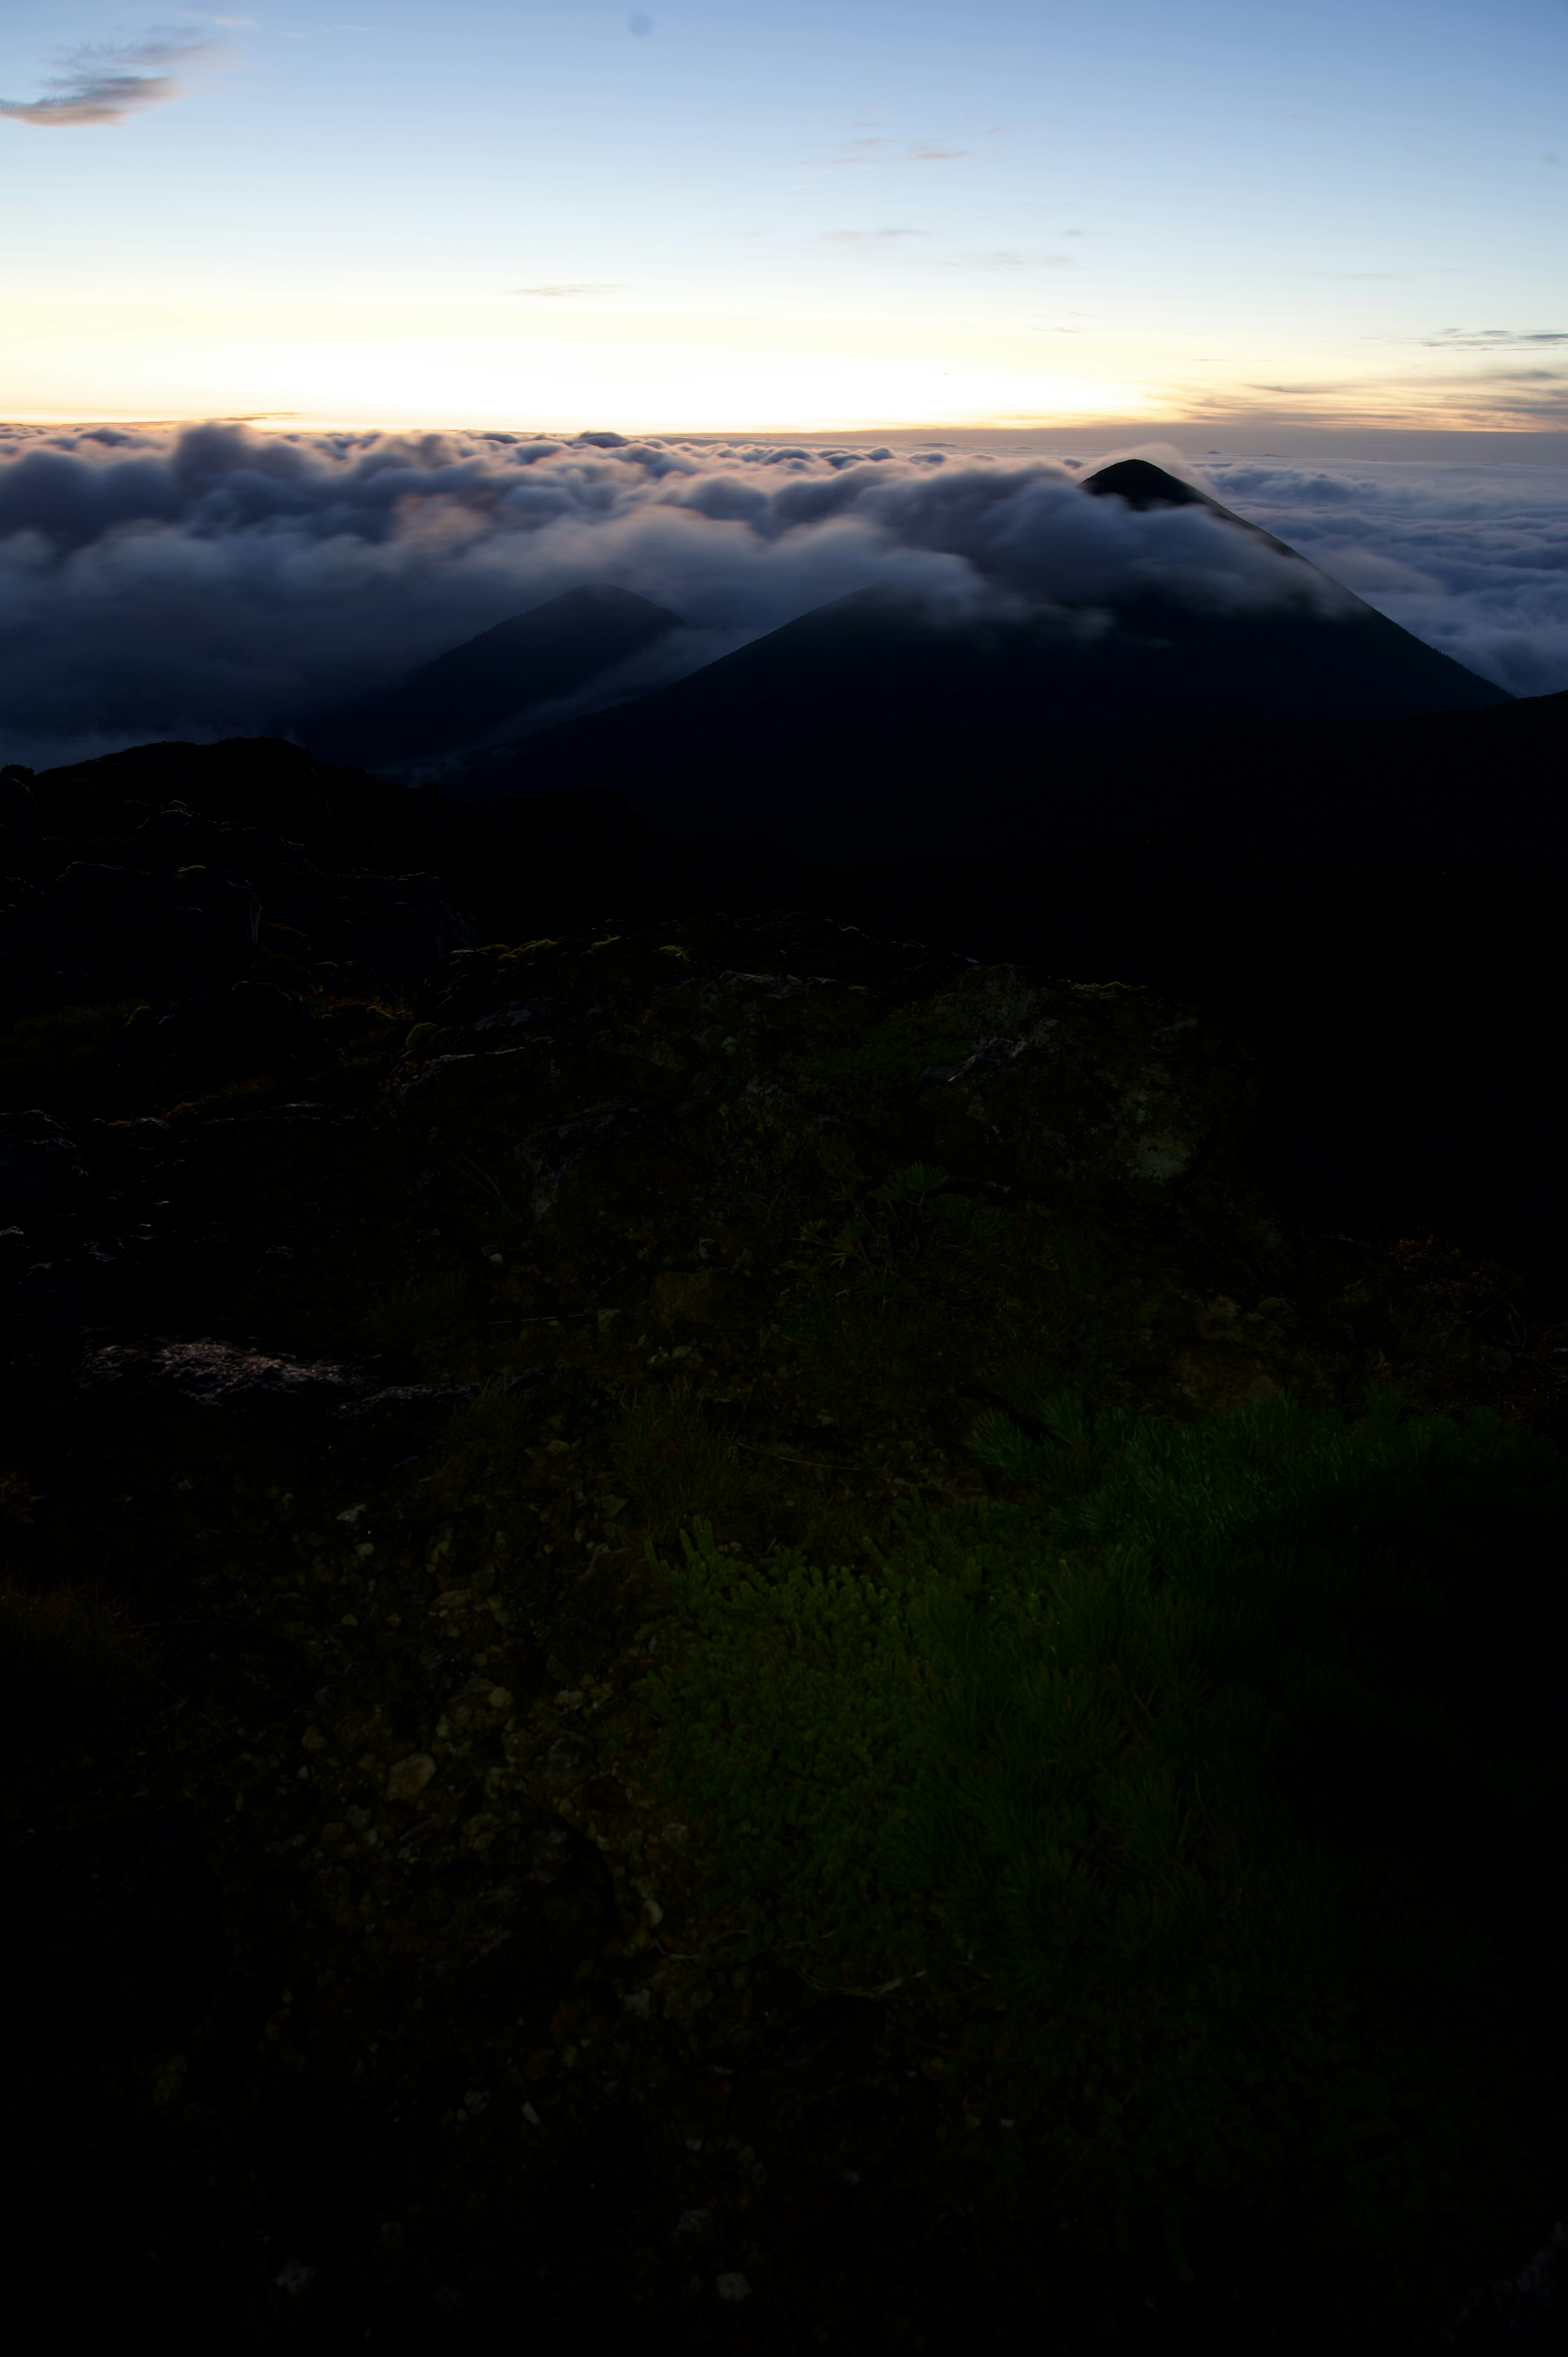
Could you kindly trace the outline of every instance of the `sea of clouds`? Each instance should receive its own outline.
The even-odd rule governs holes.
[[[691,669],[846,591],[882,584],[955,616],[1049,606],[1082,619],[1146,590],[1215,612],[1282,601],[1334,606],[1335,592],[1267,545],[1193,508],[1141,513],[1081,494],[1071,461],[933,448],[926,451],[472,434],[276,433],[211,425],[177,428],[0,429],[0,758],[40,768],[161,737],[294,733],[308,742],[311,717],[373,690],[499,620],[583,582],[612,582],[671,608],[685,622],[620,690]],[[1409,629],[1520,694],[1568,686],[1568,469],[1369,464],[1333,468],[1219,459],[1196,478]],[[1173,451],[1146,454],[1191,473]]]
[[[1568,690],[1568,467],[1488,463],[1460,466],[1385,460],[1298,468],[1282,460],[1205,460],[1201,479],[1227,505],[1270,530],[1401,626],[1519,696]]]

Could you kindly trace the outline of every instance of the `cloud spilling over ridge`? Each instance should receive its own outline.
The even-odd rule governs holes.
[[[162,737],[307,730],[311,715],[372,690],[509,615],[585,582],[613,583],[674,608],[691,627],[670,641],[664,675],[696,666],[839,595],[877,584],[957,616],[1045,606],[1088,611],[1148,590],[1212,611],[1337,597],[1307,569],[1198,508],[1132,513],[1120,501],[1087,499],[1069,468],[1043,458],[1020,465],[754,445],[720,447],[589,434],[567,442],[508,435],[263,434],[212,424],[178,432],[122,428],[0,436],[0,708],[6,724],[4,757],[34,764]]]
[[[1219,498],[1279,535],[1401,626],[1517,695],[1533,695],[1568,690],[1568,467],[1500,464],[1441,465],[1384,460],[1304,468],[1275,460],[1207,460],[1205,477]]]
[[[227,46],[222,40],[197,32],[159,27],[137,41],[116,45],[83,44],[60,52],[59,70],[46,79],[46,96],[27,102],[0,100],[0,115],[43,127],[81,127],[117,123],[130,114],[181,96],[185,87],[177,74],[157,70],[188,66],[212,59]]]

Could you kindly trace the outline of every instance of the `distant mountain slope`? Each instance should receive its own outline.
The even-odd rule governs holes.
[[[657,824],[770,836],[816,856],[876,857],[893,851],[1052,844],[1105,831],[1096,806],[1098,770],[1155,742],[1215,725],[1344,716],[1364,720],[1507,705],[1508,695],[1351,597],[1326,612],[1311,600],[1222,613],[1199,611],[1158,595],[1122,601],[1105,622],[1055,614],[950,626],[879,590],[838,598],[671,685],[478,757],[449,780],[452,790],[481,795],[591,785],[622,791]],[[1085,485],[1090,495],[1123,497],[1133,506],[1203,504],[1250,533],[1256,529],[1148,462],[1126,461]]]
[[[1101,775],[1100,837],[1183,834],[1243,856],[1488,862],[1516,867],[1568,868],[1568,691],[1473,710],[1414,714],[1386,720],[1321,719],[1285,726],[1254,725],[1199,732],[1162,748],[1157,762],[1133,754]]]
[[[443,752],[473,743],[495,726],[575,693],[682,624],[679,616],[644,597],[612,586],[582,586],[503,621],[417,669],[390,690],[309,725],[303,733],[325,758],[383,763]]]

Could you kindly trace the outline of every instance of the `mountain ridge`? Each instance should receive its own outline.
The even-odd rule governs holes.
[[[1478,711],[1513,699],[1344,591],[1332,615],[1285,606],[1206,615],[1156,592],[1123,599],[1104,618],[1050,610],[942,621],[905,595],[865,587],[815,608],[682,679],[475,756],[446,780],[452,791],[482,797],[587,786],[621,791],[651,823],[686,832],[764,833],[808,856],[854,859],[942,845],[961,824],[983,848],[1043,847],[1092,832],[1098,775],[1134,749],[1208,728],[1260,721],[1393,718],[1423,711]],[[1318,569],[1202,492],[1145,461],[1125,461],[1083,486],[1090,496],[1125,498],[1130,507],[1199,505],[1290,556],[1311,578]]]
[[[524,609],[436,656],[389,687],[308,724],[312,743],[325,757],[397,763],[411,757],[446,753],[473,743],[496,726],[570,696],[684,624],[675,612],[615,585],[589,583]]]

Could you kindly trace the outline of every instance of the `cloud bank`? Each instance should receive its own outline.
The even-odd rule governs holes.
[[[1145,589],[1215,612],[1336,595],[1303,567],[1195,508],[1139,513],[1083,496],[1068,464],[773,445],[629,441],[607,431],[564,439],[512,435],[271,434],[211,424],[197,428],[0,432],[0,757],[40,767],[159,737],[309,731],[310,716],[389,684],[410,668],[508,616],[583,582],[613,582],[675,609],[690,626],[665,644],[661,676],[710,660],[836,596],[881,584],[956,615],[1052,606],[1083,617]],[[1217,465],[1208,472],[1219,496],[1353,581],[1357,592],[1488,675],[1526,693],[1568,683],[1568,471],[1553,522],[1518,486],[1499,512],[1483,486],[1380,485],[1375,468],[1339,475]]]
[[[140,40],[122,45],[85,44],[60,52],[59,70],[45,81],[46,96],[27,102],[0,100],[0,115],[43,127],[82,127],[118,123],[131,114],[183,95],[185,86],[177,75],[160,69],[188,66],[213,59],[226,44],[203,34],[174,28],[154,28]]]
[[[1208,459],[1204,476],[1220,499],[1273,532],[1401,626],[1518,695],[1535,695],[1568,689],[1568,468],[1498,464],[1444,466],[1386,460],[1302,468],[1283,461]]]

